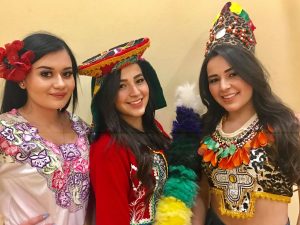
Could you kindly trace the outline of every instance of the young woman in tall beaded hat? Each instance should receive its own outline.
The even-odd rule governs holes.
[[[279,98],[273,93],[267,79],[267,74],[254,54],[254,50],[256,42],[253,34],[254,26],[246,12],[236,3],[227,2],[222,10],[211,31],[205,54],[205,58],[201,69],[199,81],[200,94],[202,101],[207,108],[207,112],[201,117],[203,124],[202,140],[198,152],[202,159],[202,174],[199,194],[194,210],[193,224],[228,225],[284,225],[289,224],[288,211],[288,205],[293,194],[293,185],[300,185],[300,139],[299,134],[300,128],[299,121],[292,110],[283,104]]]
[[[73,53],[63,40],[51,34],[45,33],[35,33],[28,36],[22,41],[17,40],[0,49],[0,77],[6,79],[0,117],[0,213],[4,219],[4,224],[20,224],[24,225],[41,224],[84,225],[86,209],[89,195],[89,142],[87,137],[89,129],[86,123],[73,114],[77,103],[77,65]],[[71,102],[72,113],[65,111]]]
[[[92,108],[94,131],[90,159],[91,164],[90,169],[92,187],[95,195],[96,224],[116,224],[121,225],[136,224],[154,224],[157,202],[160,197],[167,175],[167,164],[164,151],[169,148],[169,138],[155,118],[155,110],[166,106],[164,96],[156,72],[148,61],[140,58],[150,43],[148,38],[142,38],[118,46],[93,57],[85,62],[79,68],[79,74],[93,76],[92,85]]]

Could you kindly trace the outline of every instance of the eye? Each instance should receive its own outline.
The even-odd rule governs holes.
[[[122,83],[120,83],[119,89],[124,89],[126,86],[126,84]]]
[[[229,75],[229,77],[234,77],[239,75],[237,73],[233,71],[233,73],[232,71]]]
[[[138,84],[142,84],[145,80],[143,77],[136,80],[137,85]]]
[[[208,83],[211,84],[213,84],[219,81],[219,78],[210,78],[212,79],[208,79]]]
[[[41,76],[46,77],[51,77],[52,75],[52,71],[41,71],[40,74]]]
[[[69,71],[65,71],[63,74],[64,77],[68,78],[73,76],[73,71],[71,70]]]

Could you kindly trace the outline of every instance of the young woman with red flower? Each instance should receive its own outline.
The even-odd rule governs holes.
[[[84,223],[89,192],[89,144],[87,136],[89,129],[86,123],[72,113],[66,111],[71,101],[74,112],[77,102],[77,65],[73,53],[63,40],[50,34],[36,33],[27,37],[22,41],[15,41],[0,49],[0,77],[6,79],[0,117],[0,213],[4,218],[5,224],[19,224],[26,225],[39,224],[43,219],[43,224],[83,225]]]

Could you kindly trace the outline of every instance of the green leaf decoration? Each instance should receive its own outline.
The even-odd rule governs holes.
[[[219,148],[218,150],[217,157],[221,157],[222,159],[222,154],[224,151],[224,149],[223,148]]]
[[[203,140],[204,144],[207,144],[211,139],[211,137],[210,136],[206,136]]]
[[[216,142],[212,139],[211,139],[207,142],[207,146],[210,150],[211,149],[215,151],[215,148]]]
[[[237,149],[235,145],[231,144],[228,148],[229,150],[229,154],[232,155],[236,152],[236,148]]]
[[[222,158],[224,158],[228,156],[229,152],[229,148],[227,147],[226,147],[221,155]]]

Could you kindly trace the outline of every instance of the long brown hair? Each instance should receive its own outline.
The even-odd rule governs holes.
[[[130,149],[136,158],[138,166],[137,178],[147,187],[147,191],[146,196],[148,200],[155,188],[155,182],[152,175],[152,153],[149,147],[156,149],[162,149],[166,150],[169,148],[170,140],[157,128],[155,120],[155,110],[154,91],[150,85],[149,77],[154,76],[155,71],[152,67],[150,63],[144,60],[137,61],[137,63],[140,67],[147,83],[149,87],[149,101],[146,107],[145,113],[142,118],[143,128],[144,126],[144,132],[138,131],[132,127],[121,118],[119,113],[116,109],[114,101],[116,98],[120,83],[120,70],[115,71],[110,74],[106,75],[100,90],[96,95],[93,100],[95,106],[94,111],[95,111],[94,118],[96,130],[95,131],[95,139],[100,136],[102,132],[108,131],[115,140],[121,145]]]
[[[204,122],[204,129],[203,136],[206,136],[215,130],[217,124],[226,112],[213,98],[208,88],[207,69],[207,65],[210,59],[218,55],[222,56],[232,67],[239,76],[253,88],[253,104],[259,119],[263,126],[271,125],[274,129],[275,143],[272,149],[268,153],[269,158],[281,169],[283,173],[291,182],[300,185],[300,126],[299,121],[292,110],[282,103],[282,102],[272,91],[268,81],[268,74],[255,55],[237,46],[221,45],[214,48],[205,59],[202,65],[199,81],[200,94],[202,101],[208,110],[203,116]]]

